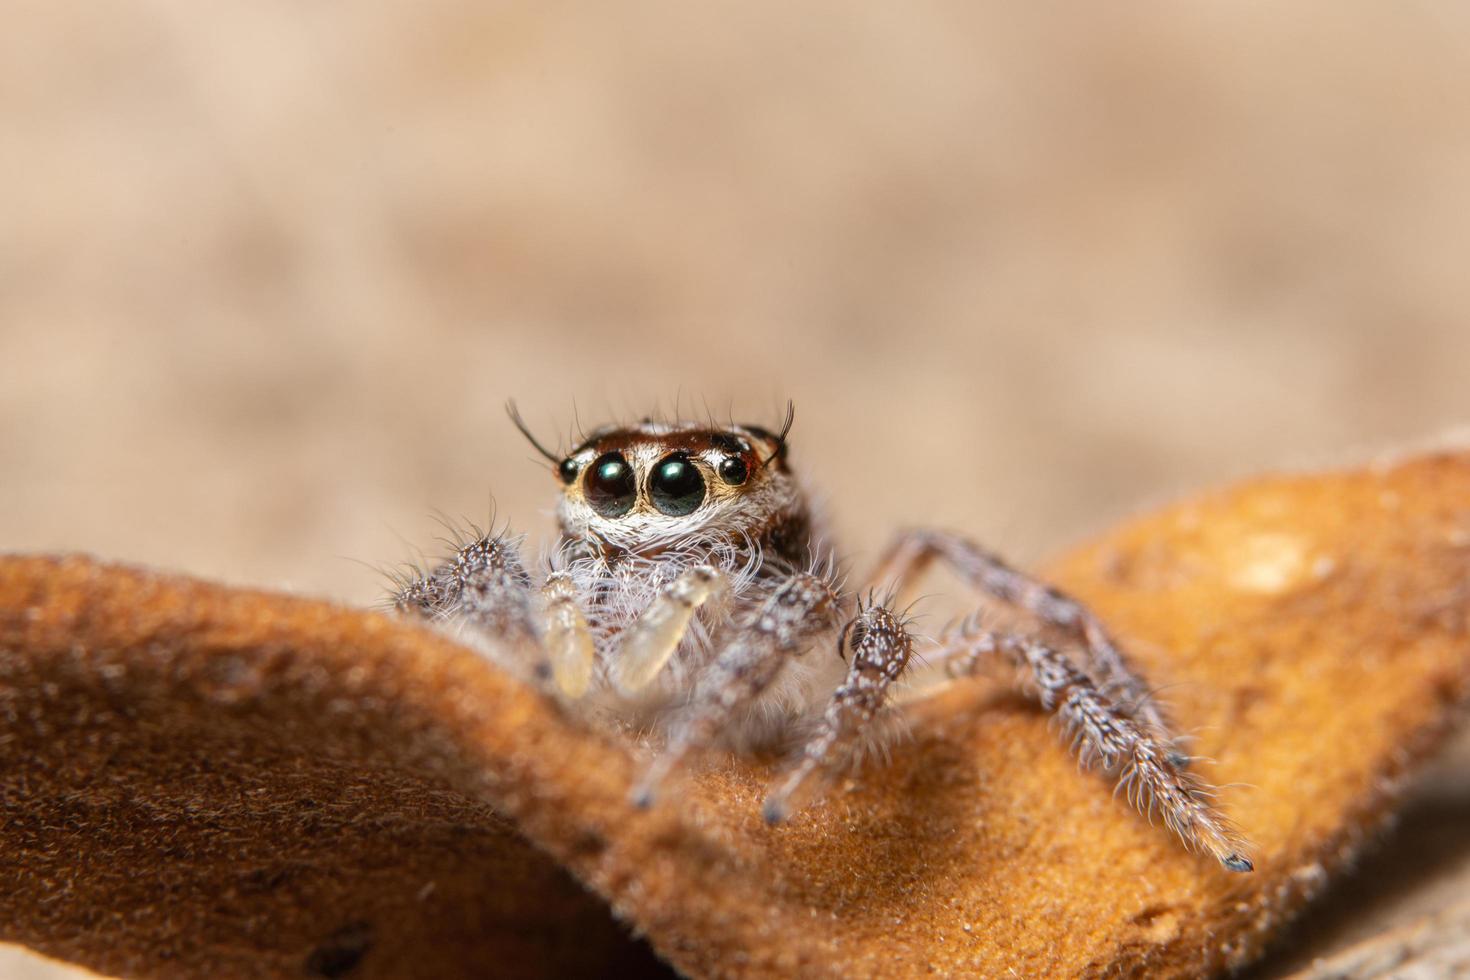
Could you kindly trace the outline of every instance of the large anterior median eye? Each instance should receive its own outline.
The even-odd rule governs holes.
[[[649,481],[649,493],[655,507],[661,512],[670,516],[681,516],[689,514],[699,507],[705,497],[705,486],[704,479],[695,465],[687,456],[680,452],[665,457],[655,466]]]
[[[636,500],[636,488],[633,470],[621,453],[614,452],[601,454],[589,467],[585,480],[585,495],[591,507],[601,516],[611,518],[622,516],[631,510]]]

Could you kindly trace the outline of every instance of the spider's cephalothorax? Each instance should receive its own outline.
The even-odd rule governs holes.
[[[598,553],[614,563],[621,554],[650,556],[663,551],[736,543],[793,564],[806,558],[810,544],[810,519],[806,503],[785,461],[784,432],[777,434],[756,426],[705,427],[646,421],[635,425],[597,430],[556,464],[564,492],[558,510],[563,537],[586,553]]]
[[[792,764],[767,797],[764,816],[774,823],[814,794],[893,718],[893,685],[906,674],[916,642],[928,643],[924,658],[964,677],[996,661],[1067,726],[1086,759],[1118,773],[1136,806],[1159,813],[1184,842],[1209,852],[1232,871],[1251,870],[1243,842],[1174,744],[1157,704],[1098,618],[1080,603],[959,536],[926,530],[900,533],[862,592],[844,589],[786,457],[791,413],[777,432],[757,426],[651,421],[599,429],[566,454],[551,453],[533,438],[511,407],[511,417],[552,466],[563,490],[558,510],[561,535],[538,582],[525,568],[515,540],[502,533],[471,533],[437,566],[403,575],[391,599],[397,609],[465,626],[494,659],[601,723],[661,733],[663,743],[635,789],[635,802],[645,806],[694,750],[716,745],[739,749],[797,745]],[[1005,604],[1035,624],[1034,632],[983,631],[974,616],[932,638],[923,638],[877,594],[898,596],[937,558],[989,600]]]

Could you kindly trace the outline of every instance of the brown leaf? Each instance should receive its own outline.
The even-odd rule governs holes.
[[[1271,479],[1181,504],[1132,523],[1063,559],[1051,572],[1100,611],[1166,696],[1181,727],[1194,730],[1226,806],[1255,843],[1256,873],[1232,876],[1129,810],[1100,775],[1080,773],[1040,712],[979,684],[957,684],[915,710],[912,738],[784,827],[766,828],[758,815],[767,769],[725,760],[645,814],[626,803],[635,759],[449,640],[406,622],[322,602],[239,590],[76,558],[9,558],[0,563],[0,777],[7,813],[0,843],[0,917],[4,937],[110,972],[152,976],[628,974],[659,969],[543,851],[593,890],[680,970],[695,976],[736,975],[1199,975],[1246,963],[1385,818],[1404,777],[1446,731],[1470,681],[1470,454],[1442,454],[1366,471]]]

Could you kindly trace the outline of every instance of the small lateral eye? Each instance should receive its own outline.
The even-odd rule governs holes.
[[[600,515],[606,518],[616,518],[628,513],[634,506],[637,494],[633,470],[621,453],[609,452],[603,454],[593,461],[585,481],[585,493],[590,506]]]
[[[569,457],[563,460],[559,465],[558,470],[558,474],[563,483],[568,485],[574,482],[580,471],[580,468],[575,459]]]
[[[691,513],[699,507],[705,496],[705,481],[695,464],[683,453],[674,453],[663,458],[654,468],[649,480],[649,491],[653,504],[661,513],[671,516],[683,516]]]
[[[726,484],[734,486],[743,484],[749,476],[748,467],[744,460],[736,455],[722,459],[717,468],[718,475]]]

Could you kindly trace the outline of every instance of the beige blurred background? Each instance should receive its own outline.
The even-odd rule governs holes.
[[[545,533],[554,484],[501,413],[508,396],[552,440],[583,424],[679,405],[774,422],[787,396],[796,401],[795,457],[828,500],[834,524],[859,560],[900,523],[951,524],[1031,561],[1150,503],[1253,471],[1339,460],[1434,435],[1470,420],[1470,7],[1449,2],[1095,6],[950,3],[715,3],[213,2],[11,0],[0,33],[0,549],[77,549],[227,580],[372,601],[380,584],[363,562],[398,558],[434,534],[429,509],[483,518],[490,493],[518,528]]]

